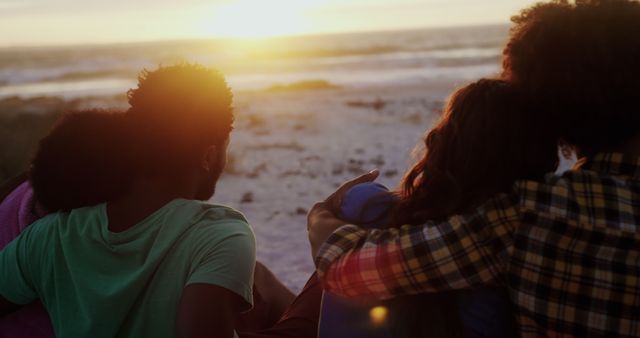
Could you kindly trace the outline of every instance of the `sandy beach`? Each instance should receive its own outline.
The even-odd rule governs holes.
[[[323,199],[344,181],[375,168],[381,171],[380,182],[392,188],[397,186],[411,160],[412,150],[421,142],[422,134],[437,120],[446,98],[452,89],[468,80],[458,79],[454,81],[436,81],[419,85],[396,86],[340,87],[327,89],[268,91],[239,91],[235,93],[236,121],[229,149],[227,169],[218,185],[212,202],[230,206],[243,212],[256,232],[258,247],[258,259],[265,263],[288,286],[298,291],[314,269],[307,239],[306,216],[308,209],[316,202]],[[3,99],[0,105],[6,110],[16,109],[24,113],[37,114],[90,107],[112,107],[125,110],[127,104],[122,96],[97,98],[93,97],[70,100],[50,98],[28,99]]]
[[[439,116],[448,95],[457,87],[484,76],[495,76],[499,69],[500,49],[506,34],[506,26],[489,26],[477,28],[464,28],[290,38],[274,41],[268,50],[245,50],[240,46],[205,41],[47,49],[8,49],[0,66],[0,139],[3,145],[0,154],[0,169],[5,179],[25,169],[39,138],[44,135],[57,116],[66,111],[87,108],[127,108],[125,92],[136,84],[136,74],[142,69],[179,61],[198,62],[221,69],[226,74],[235,96],[236,122],[229,150],[229,163],[212,202],[228,205],[244,213],[254,228],[258,243],[258,258],[269,267],[292,289],[299,290],[313,270],[306,229],[306,213],[313,204],[329,195],[342,182],[375,168],[381,171],[380,182],[394,189],[410,164],[412,151]]]
[[[375,168],[381,171],[380,182],[390,187],[396,187],[410,162],[412,151],[421,140],[423,134],[439,116],[444,100],[455,84],[441,82],[436,84],[398,88],[339,89],[282,93],[238,93],[236,97],[237,115],[238,119],[229,150],[229,166],[218,186],[213,202],[229,205],[243,212],[252,224],[258,238],[258,258],[271,268],[287,285],[296,290],[300,288],[314,269],[307,239],[306,224],[306,212],[315,202],[323,199],[344,181]]]

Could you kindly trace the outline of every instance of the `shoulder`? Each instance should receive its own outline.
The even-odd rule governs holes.
[[[566,171],[561,174],[549,173],[541,181],[521,180],[516,183],[516,189],[522,196],[545,193],[554,193],[557,195],[569,195],[579,193],[586,189],[598,185],[623,185],[628,183],[616,177],[606,175],[590,170],[574,169]]]
[[[59,224],[66,215],[54,213],[40,219],[30,225],[23,231],[5,247],[0,252],[0,260],[7,257],[14,257],[24,263],[24,269],[22,272],[32,276],[42,269],[42,263],[51,258],[51,249],[56,247],[56,242],[59,237]]]
[[[63,224],[65,224],[69,216],[69,213],[53,213],[45,216],[37,220],[26,228],[19,236],[32,237],[36,237],[41,236],[46,237],[50,237],[52,233],[56,231]]]
[[[544,179],[539,181],[527,180],[521,180],[516,182],[514,188],[516,193],[519,197],[521,202],[532,202],[550,198],[554,195],[568,195],[571,189],[571,177],[564,176],[568,174],[558,175],[554,173],[550,173],[545,175]]]
[[[247,225],[249,224],[245,216],[240,212],[230,207],[222,205],[206,203],[207,202],[199,202],[201,213],[200,215],[205,219],[210,220],[229,222],[236,222],[243,223]]]
[[[202,201],[192,200],[179,200],[176,210],[174,211],[182,213],[188,213],[194,223],[226,222],[236,222],[248,224],[246,217],[240,212],[230,207],[226,206]]]
[[[184,207],[190,209],[192,228],[190,232],[195,238],[217,241],[227,240],[233,237],[251,242],[255,242],[255,236],[252,229],[244,215],[235,209],[225,206],[199,201],[185,201]]]
[[[581,170],[570,170],[560,175],[552,173],[547,174],[542,181],[521,180],[515,183],[515,190],[519,200],[519,205],[523,212],[547,213],[567,219],[577,217],[580,212],[581,197],[596,184],[602,180],[595,172]]]

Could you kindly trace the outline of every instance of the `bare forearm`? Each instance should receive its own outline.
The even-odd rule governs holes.
[[[292,303],[295,298],[295,294],[290,290],[265,266],[261,262],[256,262],[254,281],[255,290],[267,305],[269,309],[269,323],[274,324],[282,315],[287,307]]]
[[[236,317],[242,309],[242,298],[223,288],[206,284],[194,284],[185,288],[178,308],[178,312],[176,320],[176,334],[178,338],[203,338],[216,337],[231,338],[234,334],[234,325]]]

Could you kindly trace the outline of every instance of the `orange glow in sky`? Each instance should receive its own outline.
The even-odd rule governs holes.
[[[531,0],[297,0],[111,0],[0,0],[0,47],[5,46],[25,45],[29,46],[83,44],[185,39],[219,37],[228,38],[248,38],[293,35],[372,31],[450,26],[508,23],[510,17],[536,1]]]

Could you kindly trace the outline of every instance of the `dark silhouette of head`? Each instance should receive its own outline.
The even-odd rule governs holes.
[[[31,165],[29,176],[37,200],[49,211],[66,211],[105,202],[118,197],[126,192],[133,178],[134,170],[130,167],[131,159],[128,149],[129,131],[124,113],[92,110],[66,114],[57,122],[49,134],[42,139]]]
[[[137,166],[143,176],[156,175],[175,178],[191,173],[197,173],[201,180],[201,190],[198,194],[198,199],[208,199],[214,194],[215,184],[223,170],[226,157],[226,149],[234,118],[232,103],[232,94],[222,74],[214,70],[195,64],[180,64],[172,66],[161,67],[153,71],[143,71],[139,78],[138,87],[127,92],[130,105],[129,114],[137,134],[136,139]]]
[[[510,191],[514,182],[519,179],[541,179],[546,173],[554,171],[558,163],[556,135],[545,133],[543,126],[537,124],[537,116],[528,107],[528,100],[516,87],[504,81],[482,79],[458,90],[450,98],[440,121],[427,135],[424,142],[426,152],[416,165],[406,173],[402,185],[401,200],[395,213],[399,223],[419,224],[430,219],[437,219],[470,211],[497,193]]]
[[[576,146],[581,155],[591,155],[596,152],[617,150],[638,133],[640,122],[640,111],[638,104],[638,95],[640,88],[640,2],[625,0],[578,0],[574,1],[557,1],[537,4],[524,10],[512,19],[511,37],[503,53],[504,78],[519,85],[533,98],[540,113],[540,118],[548,122],[548,128],[558,127],[559,134],[568,144]]]

